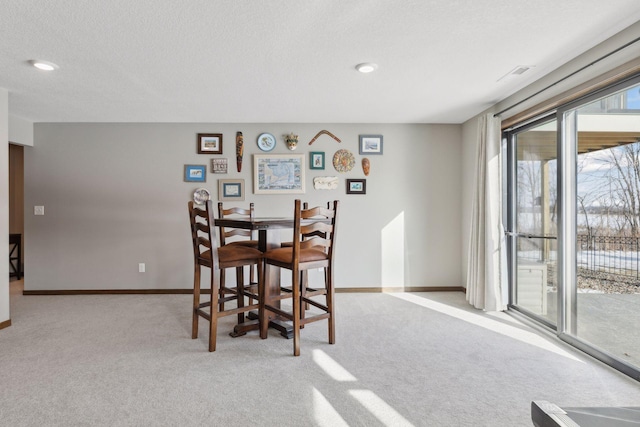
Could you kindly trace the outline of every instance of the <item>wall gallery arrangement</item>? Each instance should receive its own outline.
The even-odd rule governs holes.
[[[305,193],[305,154],[254,154],[253,159],[253,194],[298,194]],[[243,201],[245,197],[244,179],[218,179],[218,200],[223,201]],[[223,133],[197,133],[197,154],[223,155]],[[383,135],[359,135],[358,148],[358,155],[383,155]],[[339,173],[346,173],[353,170],[357,162],[351,150],[340,148],[331,156],[333,168]],[[184,182],[206,182],[206,165],[184,164]],[[256,140],[257,148],[264,153],[269,153],[277,147],[277,138],[271,133],[265,132],[259,134]],[[339,180],[338,176],[320,176],[313,178],[313,189],[318,190],[337,190]],[[325,170],[325,151],[310,151],[308,154],[309,170]],[[366,195],[366,179],[346,179],[346,194]],[[236,163],[237,171],[241,173],[244,157],[244,137],[242,132],[237,132],[235,144]],[[228,158],[214,157],[210,159],[210,169],[212,174],[228,174]],[[298,148],[299,136],[293,132],[281,136],[288,150],[293,151]],[[202,203],[210,198],[210,192],[202,187],[194,191],[194,201]],[[327,130],[321,130],[308,142],[309,146],[324,135],[339,143],[341,139]],[[363,175],[368,176],[371,171],[371,161],[367,156],[360,159]]]

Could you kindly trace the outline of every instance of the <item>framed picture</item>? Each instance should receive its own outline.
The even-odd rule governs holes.
[[[218,199],[221,201],[243,201],[245,192],[244,189],[244,179],[218,179]]]
[[[266,155],[254,155],[254,194],[282,194],[305,193],[305,174],[304,155],[284,154],[279,154]]]
[[[359,154],[383,154],[383,135],[359,135]]]
[[[206,182],[206,165],[185,165],[184,168],[185,175],[184,176],[184,180],[187,182]]]
[[[366,194],[366,179],[346,179],[346,193],[349,194],[362,194],[362,195]]]
[[[198,148],[198,154],[221,154],[223,153],[222,149],[223,135],[221,134],[197,134]]]
[[[310,152],[309,155],[309,161],[310,169],[315,169],[324,170],[325,168],[325,153],[323,152]]]
[[[228,172],[228,159],[226,158],[212,158],[211,161],[211,171],[212,173],[223,174],[227,174]]]

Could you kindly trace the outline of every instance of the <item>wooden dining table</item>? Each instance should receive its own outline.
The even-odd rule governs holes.
[[[215,219],[215,226],[252,230],[258,232],[258,249],[263,252],[272,249],[280,247],[281,241],[279,232],[283,229],[293,229],[294,225],[294,218],[290,217],[270,217],[236,218],[228,217],[230,218]],[[280,294],[280,268],[269,268],[269,277],[265,278],[266,282],[265,292],[269,295],[275,296]],[[235,326],[233,331],[230,335],[234,337],[245,335],[247,331],[259,329],[259,321],[257,313],[253,312],[249,312],[248,316],[250,320]],[[292,327],[290,323],[284,322],[273,316],[269,323],[269,326],[279,331],[281,335],[287,338],[292,338]],[[317,222],[317,220],[308,220],[308,222]],[[301,220],[304,225],[305,220]]]

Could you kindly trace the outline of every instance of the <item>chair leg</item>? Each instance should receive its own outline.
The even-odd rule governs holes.
[[[293,335],[294,356],[300,356],[300,322],[301,310],[300,287],[300,273],[297,268],[292,271],[292,301],[293,311],[292,315],[293,331],[294,337]]]
[[[267,285],[268,287],[267,279],[269,271],[270,266],[265,262],[262,266],[262,275],[258,274],[258,280],[260,291],[260,298],[262,299],[262,303],[260,305],[262,308],[262,312],[260,315],[260,338],[264,339],[268,337],[269,319],[268,313],[265,307],[270,304],[271,304],[271,300],[267,296]]]
[[[259,260],[258,285],[258,291],[260,300],[259,309],[259,316],[260,338],[265,340],[268,336],[268,323],[269,325],[268,313],[264,306],[271,304],[271,300],[267,298],[266,291],[266,285],[267,287],[266,279],[270,265]]]
[[[254,269],[254,265],[250,265],[249,268],[249,272],[250,274],[248,286],[249,286],[249,290],[251,293],[251,288],[254,284],[256,287],[258,282],[256,281]],[[248,297],[248,304],[250,305],[254,304],[254,299],[250,297]],[[259,268],[256,264],[255,269]]]
[[[220,298],[224,298],[226,295],[225,289],[226,287],[226,279],[225,270],[224,268],[220,268],[220,279],[219,292]],[[224,301],[221,301],[219,305],[219,311],[223,312],[225,308],[224,305]]]
[[[213,352],[216,348],[217,330],[219,299],[220,285],[219,280],[216,280],[216,276],[215,271],[211,271],[211,308],[210,313],[209,348],[209,352]]]
[[[198,335],[198,322],[199,316],[197,311],[200,303],[200,266],[196,263],[194,270],[194,284],[193,295],[192,330],[192,339],[196,339]]]
[[[304,270],[300,272],[300,285],[301,291],[300,293],[301,299],[306,297],[306,293],[308,285],[308,270]],[[306,309],[307,311],[310,307],[309,303],[304,302],[304,306],[301,306],[300,316],[301,320],[305,318]],[[304,325],[301,325],[300,328],[304,328]]]
[[[244,267],[236,267],[236,287],[237,295],[236,293],[237,301],[237,307],[239,308],[244,307]],[[244,323],[245,319],[245,315],[243,311],[237,315],[238,320],[238,324]]]
[[[331,266],[325,268],[325,275],[326,297],[326,302],[329,313],[328,323],[328,327],[329,343],[334,345],[335,341],[335,328],[334,305],[334,296],[333,275],[333,271]]]

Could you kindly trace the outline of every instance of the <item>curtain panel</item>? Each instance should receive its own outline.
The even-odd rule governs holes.
[[[492,114],[480,116],[477,137],[477,150],[476,183],[473,196],[466,291],[466,300],[476,308],[488,311],[504,311],[506,307],[503,297],[503,285],[506,290],[506,242],[501,218],[502,214],[502,178],[501,121]]]

